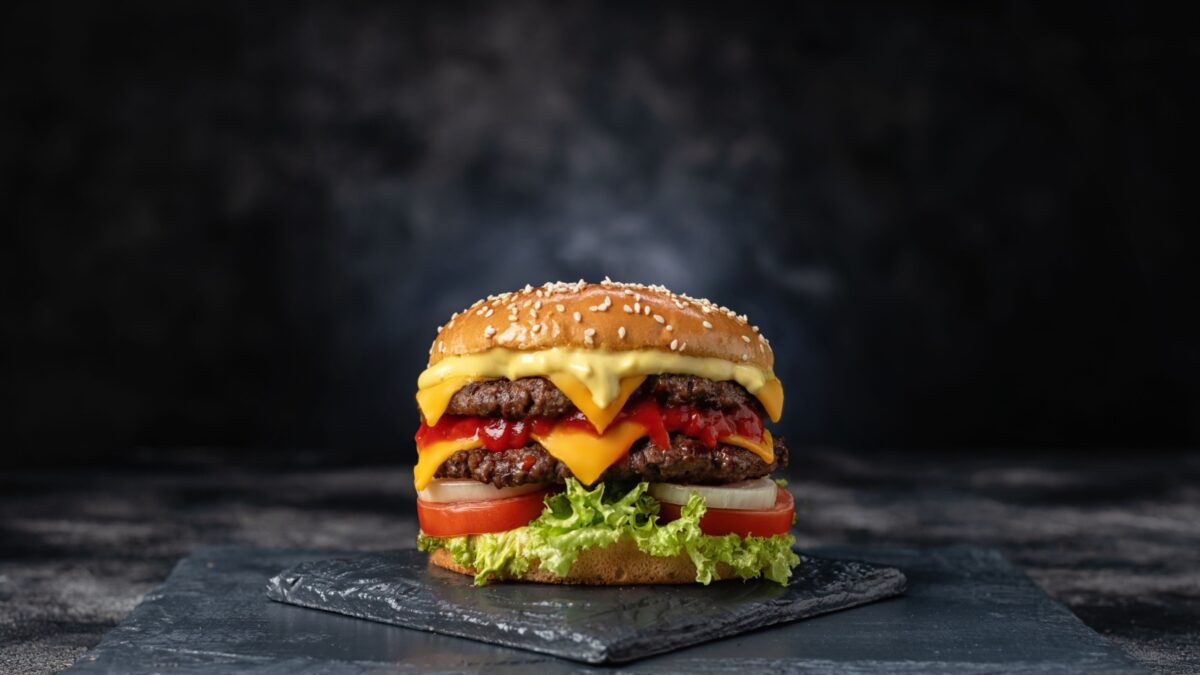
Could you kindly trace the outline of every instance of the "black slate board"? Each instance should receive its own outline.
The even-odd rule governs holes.
[[[264,580],[288,566],[352,553],[341,551],[270,551],[242,548],[210,548],[183,559],[163,586],[147,595],[122,625],[112,630],[68,672],[80,675],[103,673],[252,673],[292,675],[298,672],[335,674],[480,672],[497,673],[721,673],[772,672],[927,673],[1054,672],[1143,673],[1113,644],[1089,629],[992,550],[970,547],[923,549],[834,548],[810,551],[825,557],[866,560],[903,569],[910,585],[904,596],[813,619],[776,626],[642,660],[621,667],[589,666],[563,659],[272,602],[263,595]]]
[[[306,562],[284,571],[268,582],[267,596],[278,601],[418,629],[538,652],[589,663],[615,663],[626,662],[784,622],[804,619],[891,597],[903,593],[905,578],[898,569],[864,563],[805,556],[786,587],[770,581],[728,581],[705,586],[687,585],[584,587],[514,583],[474,587],[472,578],[429,565],[427,555],[410,549]]]

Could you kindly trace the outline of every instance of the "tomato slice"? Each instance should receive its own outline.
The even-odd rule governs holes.
[[[422,532],[428,536],[445,537],[508,531],[526,525],[542,514],[544,506],[544,498],[548,491],[539,491],[515,497],[493,500],[438,503],[417,499],[417,513]]]
[[[781,487],[777,492],[776,502],[771,508],[758,510],[717,509],[708,508],[700,520],[700,528],[706,535],[722,535],[733,533],[743,537],[748,536],[772,536],[787,533],[791,528],[794,512],[794,500],[790,492]],[[681,517],[681,506],[663,502],[660,505],[659,518],[661,522],[670,522]]]

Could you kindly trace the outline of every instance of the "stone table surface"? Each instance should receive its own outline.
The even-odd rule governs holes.
[[[1200,672],[1200,453],[1076,453],[976,451],[929,453],[797,449],[789,475],[798,506],[797,546],[849,544],[893,545],[970,543],[998,547],[1048,592],[1154,672]],[[384,549],[411,546],[417,532],[409,467],[354,464],[331,465],[318,454],[206,450],[134,453],[123,466],[0,471],[0,671],[7,673],[51,673],[69,666],[134,607],[142,595],[163,581],[179,557],[208,544],[241,543],[264,547]]]

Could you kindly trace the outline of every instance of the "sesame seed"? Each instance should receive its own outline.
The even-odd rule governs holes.
[[[443,328],[444,327],[439,325],[436,330],[437,334],[439,334],[442,332]]]
[[[532,325],[531,332],[536,333],[540,332],[542,328],[542,324],[539,323]]]
[[[454,318],[453,318],[446,324],[446,328],[452,328],[455,322]]]
[[[485,328],[483,332],[484,338],[490,338],[497,332],[493,325],[488,324]]]
[[[709,321],[705,320],[703,322],[703,326],[707,329],[711,329],[714,327],[713,326]]]
[[[584,331],[584,335],[587,337],[592,337],[596,334],[596,329],[592,328],[589,328]]]
[[[537,312],[534,308],[530,308],[529,315],[530,313],[531,318],[537,318]]]
[[[484,315],[485,318],[489,318],[494,315],[494,309],[490,308],[488,308]]]
[[[751,340],[748,336],[742,335],[741,338],[744,342],[749,343],[751,342]]]
[[[596,305],[592,305],[588,307],[588,311],[594,312],[598,311],[598,306]]]
[[[678,345],[678,341],[677,339],[673,339],[670,344],[669,346],[672,351],[676,350],[676,349]]]
[[[624,303],[623,307],[623,311],[628,314],[633,313],[633,310],[630,305]]]
[[[515,314],[511,314],[507,317],[510,322],[515,322],[518,320],[518,316]]]
[[[643,314],[647,316],[651,315],[651,309],[649,305],[647,305],[643,307]]]
[[[626,335],[626,330],[624,326],[620,326],[618,330],[618,334],[621,339],[624,339]]]
[[[556,304],[555,307],[558,312],[562,312],[566,310],[565,309],[564,305],[560,303],[561,304]]]
[[[635,302],[633,306],[633,311],[636,313],[640,313],[641,309],[641,306],[639,302]]]
[[[536,300],[533,306],[535,310],[540,310],[542,306],[542,304],[541,300]],[[539,294],[540,296],[540,292],[539,290]]]
[[[741,358],[744,362],[745,361],[749,360],[749,354],[747,353],[743,353]]]
[[[673,327],[670,323],[665,326],[665,330],[669,332],[671,332],[673,331]]]
[[[582,318],[582,316],[580,312],[576,311],[575,313],[574,311],[573,317],[576,322],[581,322]]]
[[[712,312],[713,310],[711,306],[707,305],[702,305],[701,308],[703,313],[708,314]]]
[[[665,319],[661,315],[655,314],[653,317],[656,322],[661,324],[665,323]]]
[[[688,344],[684,341],[680,346],[678,351],[682,353]]]

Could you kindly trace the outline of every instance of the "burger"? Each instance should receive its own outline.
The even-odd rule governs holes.
[[[415,394],[422,420],[415,437],[419,457],[414,472],[420,530],[417,543],[435,565],[474,577],[476,584],[510,580],[601,585],[710,582],[721,579],[761,577],[785,584],[799,560],[793,549],[794,498],[771,474],[787,466],[788,448],[764,426],[781,418],[783,394],[769,341],[744,316],[709,301],[674,293],[663,287],[605,281],[598,283],[550,283],[481,299],[439,328]]]

